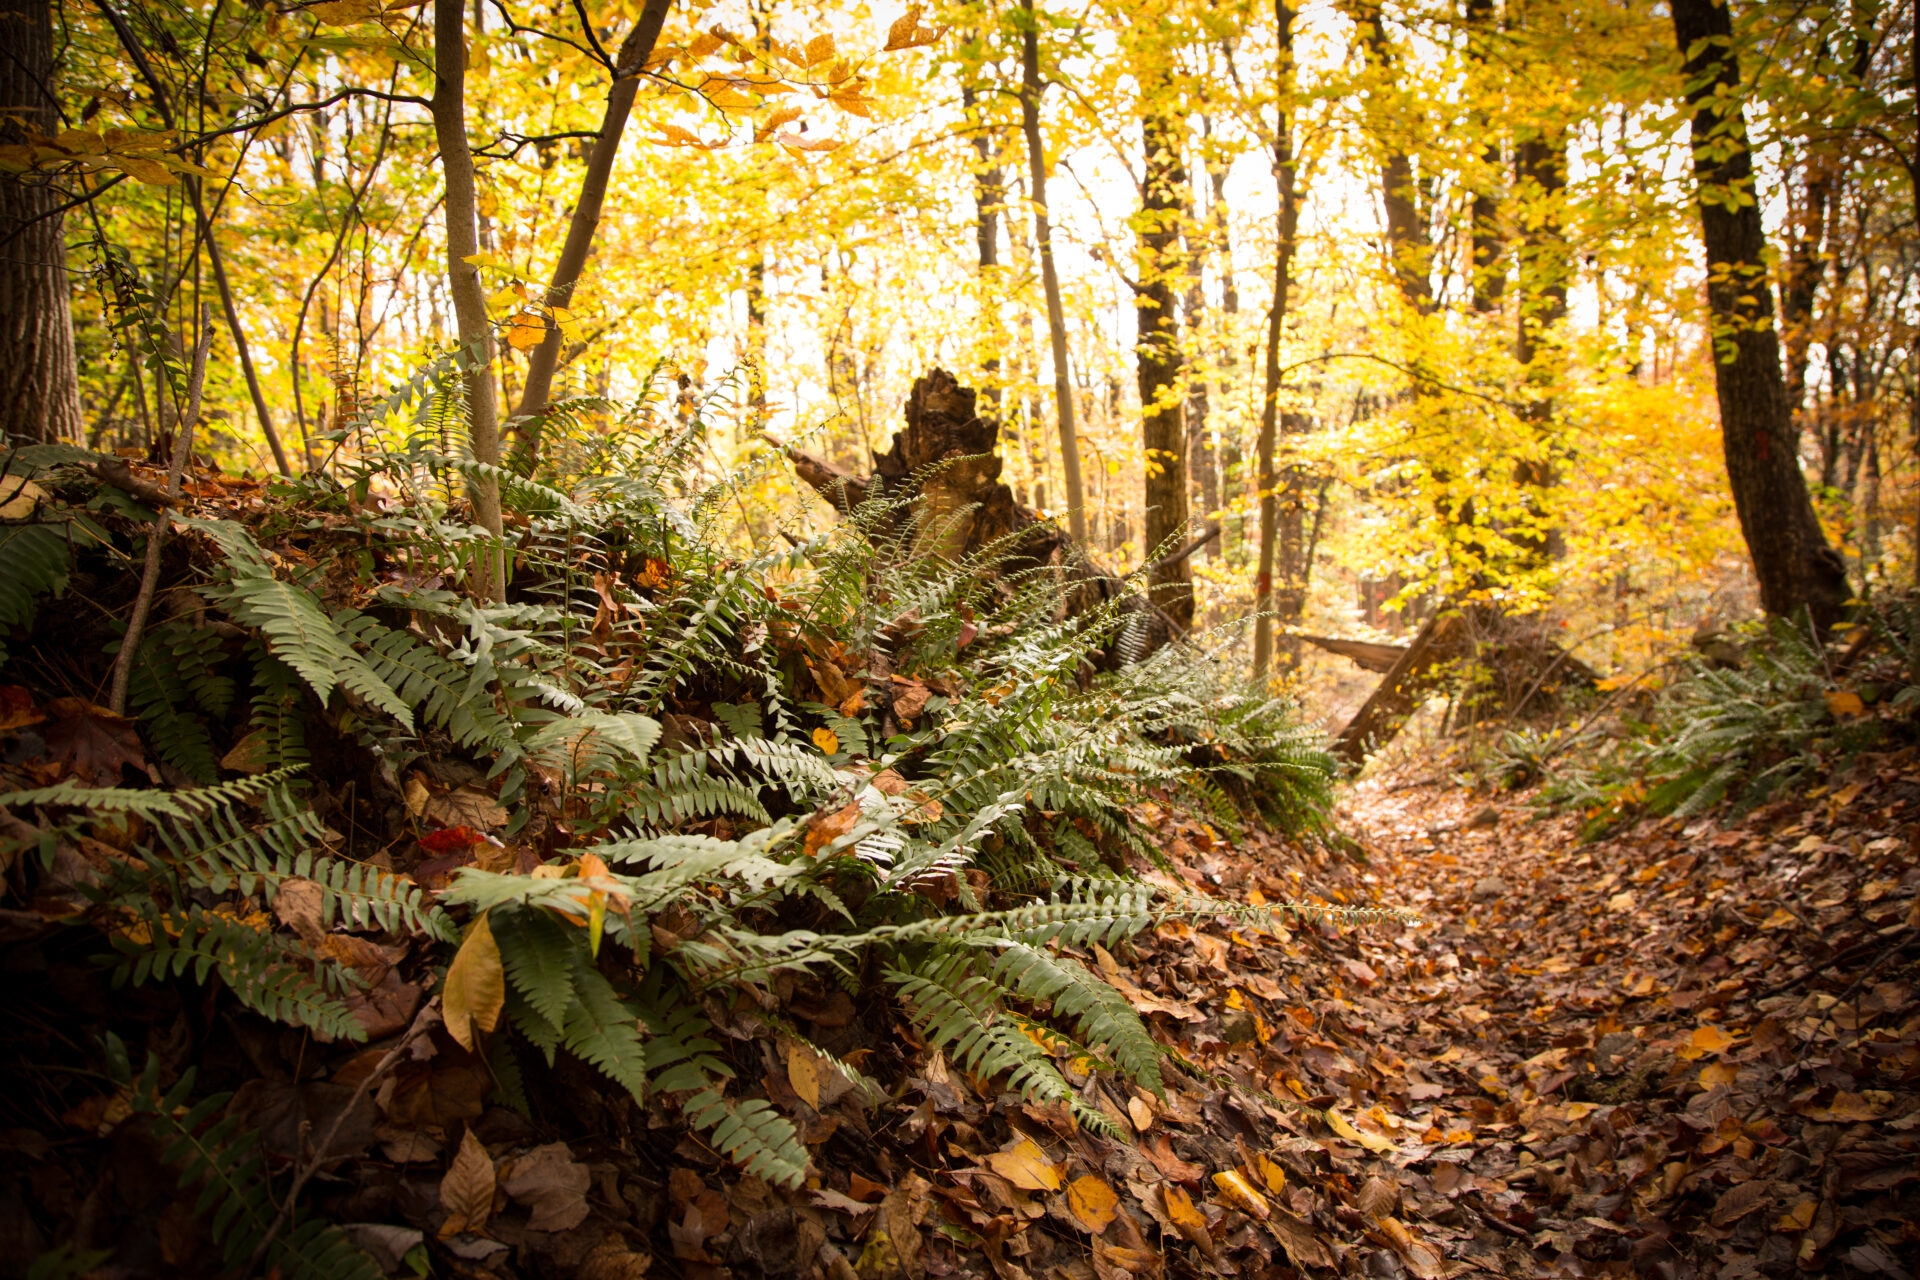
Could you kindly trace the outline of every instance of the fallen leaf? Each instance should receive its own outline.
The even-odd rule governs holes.
[[[1151,1106],[1137,1096],[1129,1098],[1127,1105],[1128,1114],[1136,1131],[1145,1132],[1150,1128],[1154,1118]]]
[[[1161,1188],[1162,1204],[1167,1217],[1182,1235],[1197,1247],[1212,1261],[1217,1261],[1217,1255],[1206,1218],[1198,1209],[1185,1190],[1171,1183],[1162,1183]]]
[[[428,821],[442,827],[464,826],[483,830],[504,826],[509,820],[509,813],[491,794],[477,787],[465,785],[443,794],[430,796],[424,804],[423,815]]]
[[[808,818],[803,851],[809,856],[816,856],[823,850],[852,831],[860,819],[862,809],[856,800],[831,813],[819,812]]]
[[[1859,716],[1865,713],[1865,704],[1859,694],[1849,691],[1834,691],[1826,695],[1826,705],[1829,712],[1837,718]]]
[[[1395,1144],[1381,1136],[1360,1130],[1336,1110],[1329,1108],[1325,1114],[1326,1122],[1335,1134],[1349,1141],[1358,1143],[1370,1151],[1381,1153],[1397,1151]]]
[[[1267,1201],[1242,1174],[1234,1169],[1215,1173],[1212,1180],[1224,1200],[1234,1206],[1263,1221],[1270,1217],[1272,1211]]]
[[[152,778],[134,722],[103,707],[75,698],[58,698],[49,703],[47,709],[54,718],[42,732],[49,759],[66,764],[73,773],[89,784],[115,786],[121,782],[122,768],[129,765]]]
[[[511,1160],[499,1185],[511,1197],[533,1209],[527,1228],[536,1231],[567,1231],[579,1226],[589,1213],[585,1196],[593,1180],[587,1165],[575,1161],[566,1143],[550,1143]]]
[[[1061,1185],[1061,1175],[1038,1145],[1030,1138],[1021,1138],[1004,1150],[986,1156],[986,1164],[996,1173],[1005,1178],[1017,1188],[1036,1192],[1057,1190]]]
[[[891,678],[896,687],[892,696],[892,709],[895,716],[904,722],[910,722],[922,713],[933,693],[926,684],[918,680],[905,678],[897,675]]]
[[[822,1067],[813,1054],[803,1046],[788,1042],[787,1069],[790,1086],[795,1094],[811,1108],[817,1112],[821,1109]]]
[[[1069,1211],[1082,1228],[1096,1236],[1102,1233],[1118,1214],[1119,1199],[1117,1194],[1102,1178],[1089,1174],[1075,1179],[1067,1187],[1067,1200]]]
[[[837,735],[831,729],[820,727],[813,730],[811,736],[812,741],[823,754],[832,755],[838,752],[840,748],[840,743]]]
[[[283,882],[273,901],[273,911],[276,918],[311,946],[319,946],[325,935],[322,923],[324,892],[319,884],[309,879],[294,877]]]
[[[475,920],[448,970],[442,996],[442,1011],[448,1033],[469,1051],[474,1047],[474,1028],[487,1032],[495,1030],[505,997],[505,984],[501,953],[491,931],[487,916],[484,912]]]
[[[484,1228],[491,1213],[496,1183],[494,1164],[476,1135],[469,1128],[463,1136],[460,1148],[440,1184],[440,1203],[447,1215],[438,1233],[441,1240],[460,1234],[477,1232]]]
[[[273,736],[266,728],[249,732],[218,761],[221,768],[229,771],[243,773],[251,776],[267,772],[275,765],[272,753]]]

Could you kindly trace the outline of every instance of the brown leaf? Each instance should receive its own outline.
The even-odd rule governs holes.
[[[428,796],[423,807],[423,814],[427,821],[442,827],[469,827],[480,830],[504,826],[511,816],[490,793],[470,785],[464,785],[443,794]]]
[[[1448,1275],[1444,1256],[1436,1246],[1420,1237],[1408,1226],[1396,1218],[1388,1217],[1376,1223],[1376,1229],[1388,1242],[1416,1280],[1443,1280]]]
[[[529,1206],[534,1211],[527,1227],[535,1231],[566,1231],[578,1226],[587,1217],[588,1207],[585,1196],[592,1182],[591,1173],[585,1165],[574,1161],[566,1143],[552,1143],[536,1148],[508,1163],[500,1185],[511,1198]]]
[[[49,759],[67,765],[74,774],[89,784],[113,786],[119,785],[123,766],[132,766],[153,779],[134,722],[111,711],[76,698],[57,698],[47,705],[54,719],[42,733]]]
[[[1725,1227],[1770,1203],[1771,1185],[1767,1180],[1755,1180],[1736,1184],[1718,1198],[1711,1212],[1711,1222],[1716,1227]]]
[[[319,884],[309,879],[296,877],[283,882],[273,902],[273,911],[278,920],[296,933],[304,942],[317,947],[324,941],[325,933],[321,922],[324,892]]]
[[[895,716],[904,722],[910,722],[921,714],[932,695],[932,690],[922,681],[895,675],[890,678],[896,687],[892,697],[892,709]]]
[[[470,1128],[463,1136],[461,1146],[440,1185],[440,1203],[447,1216],[438,1233],[442,1240],[458,1234],[477,1232],[484,1228],[491,1212],[496,1183],[494,1163]]]

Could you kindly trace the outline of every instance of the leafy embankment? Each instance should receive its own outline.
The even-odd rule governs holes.
[[[1027,1227],[1049,1208],[1099,1235],[1116,1203],[1103,1161],[1183,1097],[1222,1099],[1210,1059],[1134,989],[1114,959],[1152,931],[1307,929],[1381,915],[1370,896],[1305,907],[1289,881],[1264,900],[1229,903],[1158,871],[1174,814],[1203,841],[1228,840],[1261,820],[1316,840],[1330,767],[1278,704],[1221,686],[1205,654],[1174,648],[1101,674],[1120,608],[1066,615],[1056,577],[912,555],[898,495],[873,497],[842,530],[744,561],[713,533],[725,487],[689,491],[682,479],[701,427],[638,413],[611,437],[554,425],[539,482],[499,473],[515,535],[510,599],[480,606],[458,589],[488,552],[451,495],[474,468],[433,444],[458,414],[457,379],[442,368],[376,410],[415,410],[421,433],[321,478],[269,487],[204,472],[190,476],[122,716],[98,705],[136,593],[155,485],[62,447],[13,453],[0,561],[7,906],[0,928],[10,973],[5,1105],[8,1140],[26,1163],[4,1174],[6,1256],[58,1276],[107,1265],[129,1275],[365,1276],[392,1270],[638,1276],[658,1254],[689,1275],[729,1259],[746,1273],[922,1274],[919,1236],[954,1260],[981,1246],[1000,1268],[1041,1245]],[[1231,1179],[1203,1212],[1179,1186],[1202,1187],[1162,1134],[1151,1204],[1100,1239],[1158,1258],[1139,1230],[1166,1216],[1210,1255]],[[1212,1142],[1205,1172],[1261,1181],[1268,1158]],[[927,1172],[956,1158],[943,1213],[929,1216]],[[1034,1200],[1079,1160],[1078,1194]]]

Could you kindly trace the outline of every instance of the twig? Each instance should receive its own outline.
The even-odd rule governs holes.
[[[1206,531],[1169,555],[1147,564],[1136,570],[1130,576],[1153,572],[1181,562],[1220,536],[1223,527],[1218,523],[1214,523],[1207,527]]]
[[[439,1001],[437,996],[420,1010],[406,1034],[376,1065],[361,1082],[338,1114],[308,1161],[298,1172],[275,1219],[254,1250],[241,1274],[248,1277],[256,1272],[272,1244],[289,1220],[300,1193],[325,1161],[342,1126],[372,1086],[397,1064],[412,1043],[442,1021],[438,1013]]]
[[[158,584],[162,548],[170,526],[170,515],[164,506],[156,516],[149,534],[142,580],[115,664],[108,708],[116,715],[124,715],[131,670]],[[198,318],[198,328],[189,375],[186,408],[178,423],[170,463],[166,495],[176,504],[182,492],[182,478],[190,452],[193,431],[199,419],[207,361],[213,337],[208,308],[203,305]]]

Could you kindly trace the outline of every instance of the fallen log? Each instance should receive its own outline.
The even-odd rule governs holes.
[[[998,579],[1024,577],[1039,569],[1053,571],[1063,586],[1059,619],[1083,616],[1112,602],[1130,616],[1104,651],[1103,669],[1134,661],[1183,636],[1185,632],[1123,577],[1099,564],[1057,524],[1020,504],[1000,477],[1003,463],[995,451],[1000,423],[979,409],[977,393],[938,367],[915,381],[904,409],[905,425],[895,433],[886,452],[874,454],[874,472],[862,477],[798,449],[779,444],[800,477],[845,516],[878,497],[903,499],[882,517],[882,531],[902,541],[913,559],[936,556],[957,564],[979,556],[992,562],[983,572]]]
[[[1295,634],[1294,638],[1340,656],[1347,657],[1365,670],[1383,674],[1390,671],[1398,660],[1407,650],[1407,646],[1383,644],[1342,638]]]

